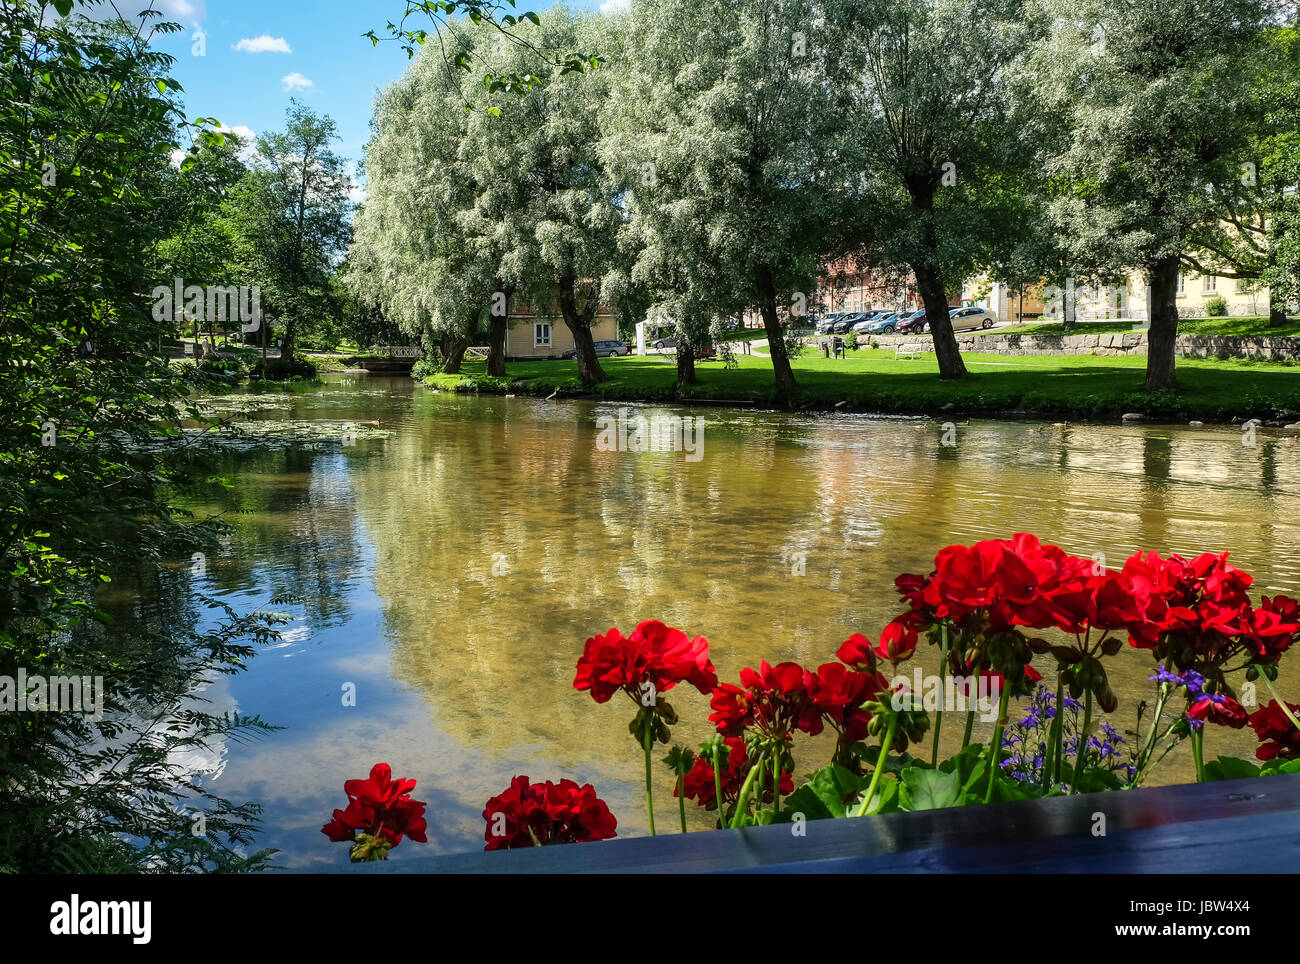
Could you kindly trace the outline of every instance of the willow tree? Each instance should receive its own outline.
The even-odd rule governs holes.
[[[458,79],[449,75],[439,57],[422,53],[403,76],[378,97],[364,164],[368,196],[354,220],[354,240],[348,256],[347,281],[359,297],[378,306],[402,331],[439,351],[444,372],[458,372],[465,349],[478,327],[480,315],[491,299],[496,265],[472,215],[475,202],[473,159],[464,153],[468,117]]]
[[[1007,121],[1010,104],[1003,76],[1023,51],[1030,29],[1023,16],[1023,0],[844,0],[831,7],[837,58],[831,73],[852,107],[851,154],[859,173],[845,188],[856,199],[854,218],[844,226],[846,248],[867,247],[891,263],[909,265],[925,309],[942,378],[961,378],[967,374],[948,315],[949,293],[974,270],[1003,261],[1016,238],[1016,192],[1008,178],[1021,166],[1019,142]]]
[[[483,26],[481,56],[496,74],[520,74],[535,70],[533,85],[524,92],[508,92],[495,82],[468,93],[469,102],[462,153],[472,160],[475,221],[488,231],[490,249],[500,254],[496,282],[518,292],[535,312],[544,314],[556,309],[573,337],[581,381],[589,387],[608,379],[596,356],[591,328],[602,302],[605,275],[611,270],[621,219],[615,185],[597,150],[609,87],[607,70],[568,71],[550,66],[545,53],[571,50],[584,43],[598,43],[609,30],[607,18],[576,15],[557,7],[547,13],[540,25],[518,24],[516,33],[527,40],[525,47]]]
[[[677,387],[682,390],[696,383],[695,349],[708,343],[712,323],[719,315],[741,311],[745,303],[737,300],[738,290],[714,247],[716,198],[692,185],[693,168],[704,148],[700,141],[703,131],[682,115],[676,76],[683,57],[691,52],[698,23],[682,17],[696,10],[683,4],[673,8],[640,3],[618,21],[626,30],[626,46],[616,49],[613,87],[600,151],[619,188],[618,198],[623,215],[618,249],[622,259],[608,286],[617,291],[629,290],[643,294],[645,315],[672,326],[677,345]]]
[[[841,198],[835,143],[843,122],[827,83],[823,16],[810,0],[667,1],[634,0],[630,11],[632,48],[617,69],[629,72],[611,112],[615,129],[609,149],[618,159],[618,173],[630,191],[635,214],[650,220],[652,240],[642,267],[662,274],[663,296],[688,318],[757,308],[767,334],[779,402],[789,404],[797,387],[785,346],[782,315],[798,314],[812,299],[827,231]]]
[[[1178,275],[1193,229],[1227,215],[1240,197],[1255,121],[1250,79],[1264,24],[1273,17],[1273,0],[1163,0],[1148,4],[1105,0],[1044,0],[1042,14],[1055,27],[1034,50],[1032,61],[1033,90],[1043,112],[1061,122],[1042,142],[1043,171],[1059,186],[1051,211],[1076,263],[1101,275],[1135,268],[1145,274],[1150,288],[1150,326],[1145,387],[1151,392],[1174,387]]]

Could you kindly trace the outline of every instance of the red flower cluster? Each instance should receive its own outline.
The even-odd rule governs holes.
[[[863,703],[883,697],[889,690],[887,681],[877,673],[856,668],[859,663],[874,666],[869,640],[858,634],[841,646],[840,657],[847,663],[825,663],[812,672],[790,661],[772,666],[761,660],[758,671],[747,667],[741,671],[741,685],[721,684],[715,689],[711,703],[713,711],[709,718],[724,736],[738,737],[748,730],[755,730],[771,742],[786,740],[795,730],[817,736],[828,724],[838,733],[841,741],[851,743],[865,738],[871,714],[861,708]]]
[[[1004,632],[1019,627],[1060,630],[1081,636],[1091,630],[1127,632],[1132,646],[1156,650],[1156,655],[1178,669],[1220,666],[1239,653],[1256,662],[1275,662],[1300,636],[1300,603],[1287,597],[1264,598],[1259,608],[1252,607],[1247,593],[1253,578],[1227,562],[1228,554],[1204,553],[1189,562],[1174,553],[1164,559],[1155,551],[1134,554],[1119,571],[1098,571],[1092,560],[1071,555],[1028,534],[1017,534],[1009,540],[986,540],[969,547],[954,545],[939,551],[931,575],[899,575],[895,585],[910,607],[896,622],[921,631],[947,620],[958,630]],[[905,658],[908,642],[903,638],[875,650],[883,658]]]
[[[640,622],[629,637],[624,637],[616,627],[603,636],[598,635],[586,641],[584,652],[577,665],[574,687],[579,690],[590,690],[597,704],[606,702],[621,688],[635,700],[641,702],[643,684],[650,683],[657,695],[666,692],[680,682],[686,682],[707,695],[717,684],[716,672],[709,658],[708,640],[701,636],[690,638],[680,630],[671,628],[656,620]]]
[[[729,737],[723,739],[728,751],[725,769],[719,777],[724,806],[733,806],[738,800],[741,789],[752,765],[747,755],[747,746],[741,737]],[[702,757],[697,757],[694,766],[683,777],[684,796],[709,810],[715,810],[717,806],[714,770],[710,763]],[[794,791],[792,773],[782,771],[780,788],[782,795],[788,795]],[[763,796],[766,801],[771,801],[771,787],[765,785]],[[770,767],[768,760],[763,762]],[[678,795],[675,786],[674,796]]]
[[[1238,654],[1260,663],[1275,663],[1300,635],[1300,604],[1287,597],[1263,597],[1260,607],[1252,607],[1247,592],[1254,579],[1227,562],[1227,554],[1204,553],[1189,562],[1174,553],[1164,560],[1156,552],[1138,553],[1126,562],[1121,575],[1142,610],[1143,619],[1129,630],[1134,646],[1151,649],[1179,670],[1194,666],[1220,666]]]
[[[1276,700],[1271,700],[1268,705],[1258,710],[1249,717],[1250,724],[1261,743],[1256,752],[1257,759],[1266,761],[1278,758],[1289,760],[1300,758],[1300,732],[1284,712]],[[1287,702],[1286,706],[1300,719],[1300,705]]]
[[[515,776],[507,790],[487,802],[483,815],[487,822],[485,833],[486,851],[551,844],[595,841],[616,837],[617,822],[606,804],[599,798],[590,784],[580,786],[568,778],[556,783],[530,784],[528,776]]]
[[[321,829],[332,842],[354,841],[358,832],[385,842],[391,847],[397,846],[405,835],[418,842],[426,842],[425,803],[411,799],[410,794],[417,784],[416,780],[391,780],[391,768],[385,763],[378,763],[372,769],[368,779],[346,781],[344,787],[349,800],[347,810],[335,810],[332,821]]]

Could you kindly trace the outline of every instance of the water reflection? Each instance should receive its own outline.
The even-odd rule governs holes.
[[[902,571],[927,571],[937,547],[1026,530],[1113,565],[1141,546],[1190,553],[1227,548],[1258,577],[1258,591],[1300,593],[1300,479],[1295,446],[1260,432],[1257,448],[1243,446],[1237,431],[980,422],[957,426],[957,445],[942,446],[940,423],[921,419],[813,418],[717,409],[647,409],[706,417],[703,460],[688,463],[681,452],[598,452],[596,418],[617,413],[617,405],[433,394],[404,380],[346,378],[295,399],[290,417],[377,420],[394,435],[344,448],[268,451],[233,462],[229,510],[238,530],[230,554],[212,565],[212,582],[240,603],[261,604],[272,590],[298,597],[299,633],[285,649],[264,654],[233,686],[238,705],[289,728],[251,748],[233,748],[218,789],[226,796],[259,798],[267,804],[267,845],[282,847],[289,865],[346,860],[317,830],[342,801],[342,783],[381,759],[416,779],[431,808],[431,848],[401,848],[393,855],[481,848],[483,802],[515,775],[592,780],[629,833],[643,828],[638,750],[626,730],[630,707],[596,704],[571,686],[576,657],[589,634],[654,616],[708,637],[724,679],[762,658],[823,663],[854,630],[873,635],[899,608],[891,579]],[[1123,726],[1148,692],[1146,656],[1132,653],[1113,676]],[[707,700],[693,692],[673,698],[684,720],[675,737],[693,744],[706,736]],[[1212,754],[1253,752],[1249,735],[1215,733]],[[672,807],[670,774],[664,768],[656,792],[666,815]],[[1167,762],[1156,782],[1188,778],[1186,770]],[[826,754],[809,748],[798,761],[810,769]],[[356,706],[343,706],[341,689],[356,687]]]

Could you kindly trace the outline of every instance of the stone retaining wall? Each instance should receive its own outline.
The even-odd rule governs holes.
[[[1004,335],[995,333],[956,336],[961,352],[1011,355],[1147,355],[1147,336],[1144,332],[1061,335]],[[1176,351],[1179,356],[1198,358],[1233,357],[1277,361],[1300,361],[1300,338],[1294,337],[1182,335],[1176,339]],[[892,349],[899,345],[921,343],[931,347],[931,336],[927,333],[919,336],[870,336],[880,347]],[[867,336],[860,336],[859,344],[868,344]]]

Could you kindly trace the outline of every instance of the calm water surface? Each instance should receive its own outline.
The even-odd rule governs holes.
[[[382,760],[420,783],[415,797],[429,802],[429,845],[403,843],[391,859],[483,848],[483,804],[515,775],[593,783],[619,819],[620,836],[645,832],[640,750],[626,730],[632,705],[621,698],[601,706],[571,688],[575,664],[588,635],[654,617],[707,637],[723,680],[762,658],[820,664],[855,630],[872,636],[901,609],[891,581],[899,572],[928,572],[938,547],[1026,531],[1114,566],[1139,547],[1190,554],[1228,549],[1257,578],[1256,591],[1300,595],[1300,442],[1261,430],[1253,448],[1232,428],[1107,427],[980,421],[957,426],[957,445],[941,447],[939,424],[930,420],[798,416],[713,409],[638,407],[637,412],[691,414],[708,418],[702,460],[689,462],[682,453],[598,452],[596,418],[617,413],[617,405],[435,394],[396,377],[330,376],[323,386],[286,399],[259,418],[377,421],[391,435],[350,445],[267,449],[232,457],[228,472],[235,485],[225,509],[237,529],[226,555],[209,561],[205,587],[241,609],[264,605],[274,592],[295,596],[284,641],[208,694],[218,706],[261,715],[286,729],[250,745],[229,745],[214,764],[209,786],[227,798],[260,800],[266,807],[262,845],[281,849],[280,864],[303,868],[346,863],[345,847],[328,842],[318,829],[345,800],[341,785]],[[1136,702],[1150,694],[1146,654],[1128,653],[1112,675],[1121,703],[1114,722],[1131,728]],[[693,746],[707,735],[708,700],[691,690],[672,694],[683,722],[673,736]],[[1206,753],[1252,754],[1252,736],[1215,730]],[[670,771],[663,767],[656,790],[661,829],[677,826]],[[830,748],[804,740],[795,745],[800,774],[823,764]],[[1187,761],[1167,759],[1153,782],[1188,780]],[[355,687],[355,706],[343,706],[348,683]],[[1300,686],[1293,678],[1282,689],[1294,699]],[[702,829],[712,818],[688,811]]]

